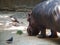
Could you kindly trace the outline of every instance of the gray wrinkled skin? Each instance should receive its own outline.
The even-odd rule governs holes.
[[[29,25],[27,29],[28,34],[30,35],[34,35],[34,36],[38,34],[39,32],[40,31],[41,31],[41,35],[38,36],[41,37],[46,37],[46,28],[51,29],[51,33],[52,33],[50,37],[57,37],[57,32],[60,32],[60,0],[47,0],[49,1],[45,1],[40,3],[34,7],[31,14],[28,14],[28,19]]]
[[[39,22],[39,25],[42,24],[46,26],[48,28],[52,28],[52,26],[54,26],[56,30],[56,31],[60,32],[60,0],[47,0],[49,1],[45,1],[41,3],[36,6],[35,7],[32,12],[32,14],[33,18]]]

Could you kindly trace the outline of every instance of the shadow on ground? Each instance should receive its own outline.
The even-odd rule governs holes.
[[[15,31],[2,31],[4,32],[0,32],[0,37],[1,35],[0,40],[0,45],[10,45],[5,42],[7,41],[6,40],[10,38],[12,35],[13,39],[13,43],[11,45],[59,45],[60,43],[59,44],[60,40],[59,38],[55,39],[57,38],[53,39],[55,38],[37,38],[37,36],[28,36],[28,34],[26,33],[21,34],[23,35],[19,35],[15,33],[11,33]]]
[[[60,38],[48,38],[44,40],[48,40],[57,44],[60,45]]]

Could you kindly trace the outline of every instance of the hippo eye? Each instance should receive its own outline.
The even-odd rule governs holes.
[[[28,16],[32,15],[28,13]]]

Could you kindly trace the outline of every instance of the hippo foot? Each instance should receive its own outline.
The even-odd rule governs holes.
[[[44,35],[45,36],[42,35],[38,35],[38,38],[48,38]]]

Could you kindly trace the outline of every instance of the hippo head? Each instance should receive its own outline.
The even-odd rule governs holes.
[[[32,14],[33,13],[28,13],[27,20],[29,22],[29,26],[36,27],[37,27],[37,23]]]
[[[27,20],[29,23],[27,30],[28,34],[28,35],[33,36],[37,35],[39,31],[38,28],[36,20],[33,18],[32,13],[28,13]]]

